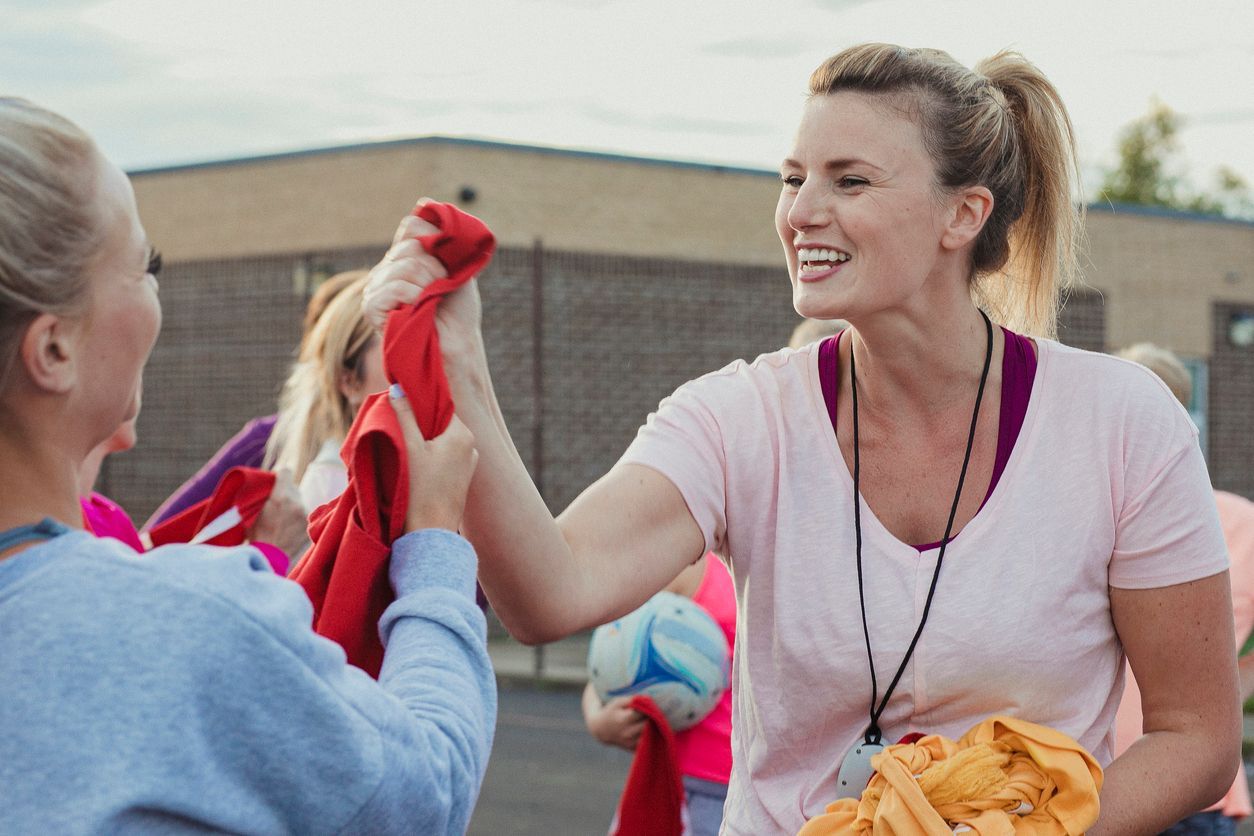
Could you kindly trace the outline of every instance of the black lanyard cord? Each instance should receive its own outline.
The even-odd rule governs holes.
[[[991,365],[993,334],[991,322],[985,313],[980,309],[986,328],[986,353],[972,416],[964,458],[944,535],[920,622],[901,663],[881,700],[879,694],[866,614],[862,560],[862,537],[860,521],[860,472],[859,429],[855,351],[851,339],[850,352],[850,370],[852,395],[854,512],[858,587],[863,628],[872,685],[870,708],[870,722],[864,734],[865,743],[881,744],[882,732],[878,723],[916,648],[927,620],[937,587],[945,551],[950,539],[973,447],[981,404]]]

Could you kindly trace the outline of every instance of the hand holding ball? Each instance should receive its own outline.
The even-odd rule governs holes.
[[[670,592],[660,592],[636,611],[596,629],[592,635],[588,663],[590,679],[599,698],[604,702],[615,697],[642,694],[650,697],[666,717],[674,731],[681,731],[698,723],[711,712],[730,684],[730,653],[725,634],[711,616],[692,600]]]

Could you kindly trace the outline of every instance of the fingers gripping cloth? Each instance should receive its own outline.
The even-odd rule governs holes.
[[[275,474],[249,467],[235,467],[225,473],[211,496],[148,530],[147,535],[154,547],[174,543],[201,543],[220,546],[236,546],[245,542],[245,532],[257,520],[275,484]]]
[[[341,496],[314,511],[309,521],[312,546],[289,576],[303,587],[314,605],[314,630],[344,647],[348,661],[377,678],[384,653],[378,634],[378,621],[394,597],[387,576],[391,543],[405,532],[409,477],[402,430],[385,394],[374,394],[362,405],[340,453],[348,472],[348,485]],[[382,359],[389,380],[402,386],[424,437],[430,440],[445,431],[455,411],[442,361],[435,320],[438,301],[474,277],[490,260],[496,242],[490,230],[478,219],[448,204],[426,203],[416,210],[417,216],[440,228],[438,233],[418,238],[425,250],[446,266],[449,276],[430,283],[415,302],[390,313],[385,327]]]
[[[870,761],[877,770],[860,799],[844,798],[826,807],[826,812],[808,821],[798,836],[868,836],[886,831],[904,836],[947,836],[952,833],[970,832],[980,836],[1019,834],[1026,836],[1080,836],[1098,819],[1102,770],[1092,756],[1067,735],[1044,726],[1008,717],[990,717],[954,742],[938,735],[923,736],[914,742],[890,746]]]
[[[685,830],[683,815],[685,792],[677,759],[674,735],[662,712],[649,697],[637,695],[630,701],[630,707],[643,714],[646,720],[629,772],[614,820],[609,831],[609,836],[680,836]]]

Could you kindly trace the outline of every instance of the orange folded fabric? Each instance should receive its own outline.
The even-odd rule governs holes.
[[[274,486],[276,476],[271,472],[245,467],[235,467],[225,473],[211,496],[148,530],[146,534],[153,547],[174,543],[191,543],[208,526],[218,521],[228,526],[214,536],[200,539],[202,543],[219,546],[236,546],[245,542],[245,532],[258,518]],[[238,514],[238,520],[223,518],[233,508]]]
[[[935,734],[911,743],[890,746],[871,760],[877,770],[860,799],[842,799],[826,807],[826,812],[807,822],[798,836],[869,836],[886,832],[901,836],[948,836],[955,832],[969,832],[981,836],[1079,836],[1097,821],[1103,772],[1092,756],[1070,737],[1047,727],[1008,717],[992,717],[980,723],[955,742]]]
[[[338,642],[345,649],[349,662],[378,677],[384,652],[378,636],[378,621],[393,598],[387,572],[391,543],[403,533],[408,495],[408,473],[402,432],[385,393],[370,396],[361,408],[340,453],[348,471],[348,486],[339,498],[313,511],[309,525],[313,545],[289,576],[304,587],[314,606],[314,631]],[[424,437],[431,439],[442,433],[452,419],[454,407],[442,361],[434,318],[439,300],[475,276],[490,260],[496,243],[492,233],[480,220],[448,204],[426,203],[415,210],[416,215],[440,228],[438,233],[418,238],[425,250],[446,266],[449,276],[431,283],[414,303],[391,313],[384,329],[383,360],[389,380],[403,387]]]

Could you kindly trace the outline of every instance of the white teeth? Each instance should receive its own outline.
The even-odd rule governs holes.
[[[850,255],[833,249],[823,248],[800,248],[798,251],[798,259],[800,263],[813,262],[844,262],[849,260]]]

